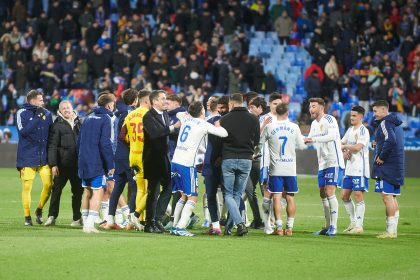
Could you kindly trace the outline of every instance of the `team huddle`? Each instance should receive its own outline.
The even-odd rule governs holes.
[[[194,101],[185,109],[180,98],[160,90],[154,91],[127,89],[122,94],[118,109],[115,95],[109,92],[99,94],[96,108],[83,121],[78,118],[69,101],[62,101],[54,121],[51,113],[43,108],[43,94],[33,89],[27,95],[27,103],[16,113],[19,135],[17,165],[22,182],[22,199],[26,226],[32,226],[30,210],[32,184],[36,174],[40,174],[43,186],[39,203],[35,212],[37,224],[43,224],[42,211],[52,192],[46,227],[54,225],[58,216],[61,192],[67,181],[71,182],[73,217],[72,226],[81,226],[86,233],[98,233],[100,228],[105,230],[122,229],[158,233],[168,232],[178,236],[195,236],[188,230],[199,220],[194,212],[199,195],[203,195],[204,219],[203,227],[208,227],[209,235],[221,235],[223,225],[225,235],[231,235],[234,228],[238,236],[246,235],[249,228],[262,229],[268,234],[292,236],[296,211],[295,196],[298,192],[296,150],[314,146],[317,152],[319,192],[325,216],[325,224],[315,235],[336,236],[339,204],[335,188],[341,188],[341,197],[350,220],[349,226],[343,231],[349,234],[362,234],[365,210],[363,195],[368,189],[371,170],[369,163],[369,147],[374,149],[373,177],[375,181],[375,192],[381,193],[386,209],[386,231],[377,238],[396,238],[399,215],[397,197],[404,182],[404,153],[401,120],[389,113],[387,101],[377,101],[372,106],[377,126],[372,144],[369,130],[362,124],[366,109],[355,105],[350,112],[351,125],[341,139],[338,123],[333,116],[324,113],[325,106],[324,99],[309,98],[309,112],[313,121],[308,136],[303,136],[298,125],[288,120],[289,108],[278,93],[270,94],[268,105],[264,98],[255,93],[248,93],[246,103],[242,94],[209,98],[206,111],[202,102]],[[254,220],[248,224],[247,203],[251,206]],[[198,173],[204,177],[205,190],[199,190]],[[258,184],[264,200],[260,206],[256,193]],[[282,217],[283,208],[287,216],[285,226]],[[123,194],[126,184],[128,188],[127,199]]]

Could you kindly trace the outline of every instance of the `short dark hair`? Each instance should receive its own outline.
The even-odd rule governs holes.
[[[195,118],[199,117],[202,111],[203,107],[202,103],[199,101],[195,101],[191,103],[188,108],[188,113],[194,118]]]
[[[99,96],[98,101],[97,99],[98,106],[104,107],[108,104],[114,102],[115,102],[115,95],[114,95],[110,93],[106,93]]]
[[[209,106],[211,111],[213,111],[217,110],[218,99],[219,99],[218,97],[214,96],[212,96],[214,97],[210,99],[210,103]]]
[[[37,90],[31,90],[27,93],[26,98],[28,103],[32,100],[38,98],[36,97],[40,95],[43,96],[43,93]]]
[[[389,103],[385,100],[379,100],[375,101],[372,105],[372,109],[374,107],[385,107],[389,109]]]
[[[281,101],[282,97],[281,94],[277,92],[272,92],[274,93],[271,93],[269,97],[269,101],[270,103],[274,101],[274,100],[278,100],[279,98]]]
[[[230,104],[229,103],[229,96],[224,95],[222,96],[218,99],[217,104],[226,105]]]
[[[322,106],[325,107],[325,101],[321,98],[310,98],[309,101],[309,103],[317,103]]]
[[[149,90],[142,89],[144,90],[140,90],[138,93],[138,98],[139,100],[144,98],[145,97],[149,97],[151,93]]]
[[[276,113],[281,116],[282,115],[286,114],[289,110],[289,105],[284,103],[281,103],[276,106]]]
[[[245,94],[246,98],[247,105],[249,106],[250,101],[259,95],[258,94],[258,93],[253,91],[249,91],[251,92],[248,92]]]
[[[265,99],[263,97],[257,96],[250,100],[249,105],[253,105],[258,108],[258,107],[262,107],[262,110],[265,111],[267,107],[267,105]]]
[[[243,102],[243,98],[242,94],[238,93],[233,93],[235,94],[231,94],[229,98],[229,101],[233,102],[237,104],[242,104]]]
[[[181,106],[182,102],[182,98],[180,97],[176,94],[171,94],[167,96],[167,100],[174,101],[180,104]]]
[[[137,90],[131,88],[124,90],[122,93],[123,100],[126,105],[130,105],[134,103],[134,102],[138,96],[138,94]]]
[[[99,98],[99,97],[105,94],[111,94],[113,93],[108,90],[103,90],[105,91],[101,91],[98,95],[98,100]]]
[[[356,105],[357,106],[353,106],[351,109],[351,111],[357,112],[358,113],[364,116],[365,112],[365,110],[362,106]]]
[[[151,105],[153,105],[153,101],[157,99],[159,95],[159,94],[164,93],[166,96],[166,91],[162,90],[155,90],[151,92],[149,96],[150,101]]]

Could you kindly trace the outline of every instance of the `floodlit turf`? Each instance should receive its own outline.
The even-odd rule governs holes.
[[[365,235],[361,236],[352,236],[341,234],[335,237],[314,236],[310,233],[317,230],[323,225],[323,214],[315,177],[299,177],[300,192],[296,198],[298,209],[293,237],[265,236],[261,230],[252,230],[248,236],[240,238],[235,236],[225,237],[207,236],[201,233],[205,230],[198,227],[193,231],[199,235],[193,238],[120,231],[116,232],[105,232],[95,235],[86,235],[79,229],[70,228],[71,216],[70,192],[67,186],[64,191],[57,226],[48,228],[37,225],[30,227],[23,227],[23,212],[21,204],[21,187],[17,172],[12,169],[0,169],[0,279],[270,279],[396,279],[419,279],[420,267],[420,179],[407,179],[400,200],[401,214],[398,240],[379,240],[374,237],[385,229],[384,210],[380,196],[372,191],[366,197]],[[341,232],[349,223],[342,203],[340,203],[339,231]],[[35,210],[40,191],[40,182],[37,178],[32,193],[32,211]],[[203,218],[201,206],[196,208],[196,212]],[[44,211],[44,220],[48,211],[48,205]]]

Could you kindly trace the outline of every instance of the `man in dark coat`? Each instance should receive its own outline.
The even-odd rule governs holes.
[[[169,148],[168,143],[170,134],[175,132],[175,129],[180,127],[180,122],[170,126],[169,114],[165,111],[166,107],[166,92],[162,90],[152,91],[150,97],[150,101],[152,105],[152,109],[146,113],[143,120],[144,132],[144,149],[143,153],[144,171],[144,178],[148,180],[148,194],[146,204],[146,221],[145,232],[154,233],[162,233],[164,228],[160,220],[164,214],[170,199],[171,193],[171,178],[169,152]],[[162,186],[162,190],[159,194],[160,186]]]
[[[60,102],[58,115],[51,128],[48,143],[48,164],[52,167],[53,181],[52,193],[51,197],[48,218],[44,226],[50,226],[54,225],[59,213],[60,200],[63,189],[68,181],[70,181],[72,194],[72,199],[73,221],[70,226],[82,226],[80,209],[83,190],[81,181],[77,173],[77,139],[80,129],[80,122],[78,117],[74,111],[71,102],[67,100]]]

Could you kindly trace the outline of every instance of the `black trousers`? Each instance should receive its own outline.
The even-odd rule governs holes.
[[[150,224],[155,221],[160,221],[165,213],[171,197],[171,180],[165,179],[148,179],[148,195],[146,201],[146,222]],[[162,191],[159,190],[162,185]]]
[[[48,216],[53,216],[56,218],[58,217],[59,213],[60,202],[62,191],[68,181],[70,181],[71,187],[72,196],[72,200],[73,220],[75,221],[81,219],[81,212],[80,210],[83,191],[82,182],[78,175],[77,167],[59,167],[59,175],[53,178],[53,184]]]
[[[258,160],[254,160],[252,164],[252,165],[249,177],[247,183],[245,191],[245,193],[247,197],[253,213],[253,219],[259,221],[261,220],[261,218],[258,201],[256,190],[256,187],[258,183],[259,185],[260,173],[260,161]]]

